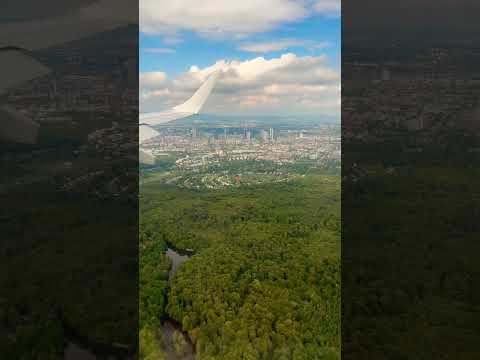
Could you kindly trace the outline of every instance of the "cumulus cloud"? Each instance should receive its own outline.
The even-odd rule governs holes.
[[[314,5],[314,11],[328,17],[332,17],[337,18],[341,16],[341,0],[317,0]]]
[[[283,84],[273,83],[275,84],[268,85],[264,87],[264,93],[272,95],[285,95],[298,93],[311,94],[327,94],[331,92],[333,93],[338,90],[338,86],[334,85],[321,85],[299,84]]]
[[[167,80],[163,73],[142,73],[140,79],[141,111],[156,111],[178,104],[187,99],[212,72],[220,70],[221,74],[217,86],[207,104],[205,112],[232,114],[315,114],[338,115],[340,110],[339,102],[340,96],[340,73],[326,65],[325,56],[305,56],[301,57],[291,53],[287,53],[279,57],[270,59],[259,57],[244,61],[231,61],[219,60],[213,65],[202,68],[194,65],[187,71],[178,75],[175,79]]]
[[[208,36],[235,36],[270,30],[278,24],[298,20],[308,15],[308,10],[303,1],[283,0],[245,0],[239,1],[205,0],[200,2],[192,0],[141,0],[139,10],[141,31],[148,34],[174,34],[180,30],[190,30]]]
[[[0,21],[4,20],[11,21],[26,21],[34,19],[44,18],[66,14],[70,11],[78,11],[79,8],[87,6],[93,1],[89,0],[73,0],[69,1],[59,0],[45,0],[43,1],[6,1],[2,3],[2,10],[0,16]]]
[[[249,52],[262,53],[285,50],[289,48],[298,47],[303,47],[312,50],[317,49],[321,49],[325,48],[329,46],[329,42],[319,42],[310,40],[290,39],[282,39],[274,41],[267,42],[245,43],[240,45],[238,49]]]
[[[153,90],[148,91],[144,91],[140,93],[140,99],[146,101],[153,98],[168,97],[171,93],[169,89],[167,88],[163,89]]]
[[[162,72],[143,72],[139,74],[140,92],[140,97],[145,97],[145,95],[156,91],[166,89],[167,83],[167,78],[166,73]]]

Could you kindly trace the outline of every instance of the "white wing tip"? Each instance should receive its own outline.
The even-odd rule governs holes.
[[[173,109],[180,112],[190,113],[194,114],[198,114],[207,100],[210,94],[213,89],[220,74],[220,70],[215,70],[217,71],[212,72],[208,77],[192,96],[192,97],[182,104],[174,107]]]
[[[150,153],[145,150],[140,148],[139,151],[139,162],[142,164],[150,165],[154,165],[155,163],[155,157]]]
[[[27,144],[34,144],[38,142],[39,124],[31,120],[7,106],[3,106],[0,110],[0,112],[2,119],[2,125],[0,128],[0,140],[8,142]]]

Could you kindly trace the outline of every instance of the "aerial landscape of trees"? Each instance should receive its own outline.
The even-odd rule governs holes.
[[[480,198],[478,184],[479,168],[466,169],[462,166],[442,167],[423,163],[422,166],[399,166],[386,169],[380,166],[362,166],[363,172],[345,180],[342,196],[342,217],[344,224],[342,231],[342,300],[342,319],[347,319],[342,325],[342,353],[350,358],[361,359],[399,359],[407,357],[413,359],[473,359],[478,341],[479,308],[478,271],[477,265]]]
[[[163,358],[161,324],[167,317],[178,323],[196,348],[196,359],[340,359],[340,178],[336,176],[313,174],[291,182],[200,191],[152,182],[141,187],[140,198],[140,328],[140,352],[143,359]],[[181,265],[172,280],[168,284],[168,269],[170,265],[164,254],[167,246],[180,250],[190,249],[195,253],[189,261]]]
[[[42,193],[36,187],[34,191],[2,195],[5,205],[0,211],[0,218],[10,221],[5,223],[3,236],[11,241],[5,242],[2,250],[4,255],[2,266],[16,271],[1,271],[0,284],[3,291],[0,297],[0,330],[3,335],[0,340],[1,359],[51,359],[62,358],[65,345],[71,339],[82,339],[90,345],[108,346],[113,343],[134,344],[130,328],[136,328],[137,295],[130,290],[136,282],[137,262],[131,255],[136,253],[136,245],[130,241],[136,238],[137,231],[136,220],[128,217],[132,211],[121,204],[93,199],[75,198],[75,202],[63,194],[53,197],[49,192]]]

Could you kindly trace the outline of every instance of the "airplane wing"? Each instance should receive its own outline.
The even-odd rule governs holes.
[[[0,114],[1,124],[0,139],[5,141],[29,144],[34,144],[36,141],[38,133],[39,125],[14,109],[5,105],[0,107]]]
[[[13,49],[4,49],[0,51],[0,75],[2,80],[0,84],[0,94],[4,93],[9,89],[29,80],[48,74],[50,70],[39,62],[20,51]],[[18,113],[15,109],[6,105],[0,107],[1,118],[0,133],[0,140],[10,142],[24,143],[31,144],[36,142],[39,125],[22,114]]]
[[[183,118],[196,114],[192,112],[184,112],[176,111],[175,109],[165,110],[167,111],[148,113],[140,114],[139,119],[141,125],[158,125],[166,123]]]
[[[155,157],[151,153],[146,151],[146,150],[140,148],[139,151],[139,161],[141,164],[154,165],[155,163]]]
[[[6,48],[4,49],[0,49],[0,78],[2,79],[0,83],[0,94],[5,92],[9,89],[35,78],[48,74],[51,70],[30,56],[14,48]]]
[[[31,21],[7,22],[0,25],[0,92],[0,96],[12,88],[28,81],[47,74],[50,70],[32,57],[26,52],[41,49],[87,37],[96,33],[107,31],[118,27],[136,22],[136,15],[138,11],[135,7],[136,1],[126,0],[100,0],[66,15]],[[0,127],[0,140],[23,143],[35,143],[38,129],[38,125],[21,114],[17,114],[10,108],[3,108],[1,111],[5,118]]]
[[[169,110],[158,112],[140,114],[139,120],[140,130],[144,134],[145,138],[141,138],[140,143],[145,141],[154,136],[158,135],[158,133],[154,134],[154,133],[149,137],[145,128],[150,128],[148,127],[162,124],[177,120],[190,116],[198,114],[207,100],[219,76],[219,72],[217,71],[210,75],[207,79],[194,94],[192,97],[182,104],[175,107]]]
[[[7,22],[0,25],[0,80],[1,78],[0,94],[13,87],[27,81],[43,75],[49,71],[31,56],[26,52],[46,48],[84,38],[94,34],[110,30],[125,25],[136,22],[134,15],[137,11],[133,6],[136,2],[129,0],[99,0],[70,14],[66,15],[31,21]]]
[[[210,75],[207,79],[194,94],[192,97],[182,104],[174,107],[174,108],[166,111],[151,113],[140,114],[140,124],[149,125],[157,125],[184,118],[193,115],[198,114],[208,98],[219,76],[219,72],[217,71]]]
[[[120,26],[136,23],[138,11],[138,2],[130,0],[98,0],[89,5],[67,14],[37,20],[25,21],[6,22],[0,25],[0,47],[13,47],[31,51],[42,49],[87,37],[94,34],[114,29]]]
[[[207,79],[194,94],[192,97],[182,104],[175,107],[169,110],[159,112],[140,114],[139,121],[139,134],[140,154],[139,159],[141,163],[153,164],[154,160],[153,156],[141,148],[141,144],[150,139],[160,134],[150,126],[158,125],[181,119],[190,116],[198,114],[207,100],[219,76],[219,70],[210,75]]]

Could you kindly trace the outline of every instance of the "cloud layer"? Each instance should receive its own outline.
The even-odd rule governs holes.
[[[155,54],[172,54],[176,52],[176,50],[171,48],[145,48],[142,50],[146,53]]]
[[[326,65],[324,56],[306,56],[300,57],[290,52],[279,57],[270,59],[259,57],[244,61],[237,61],[227,62],[221,59],[211,66],[200,68],[194,65],[189,70],[170,80],[161,72],[146,72],[141,74],[140,81],[140,100],[141,111],[156,111],[176,105],[187,99],[213,71],[221,70],[221,75],[217,85],[206,107],[205,112],[232,114],[315,114],[338,115],[340,111],[340,74]]]
[[[341,0],[317,0],[314,5],[313,7],[315,12],[319,13],[327,17],[339,18],[341,15]]]
[[[318,49],[322,49],[330,45],[326,42],[320,42],[308,40],[292,39],[281,39],[279,40],[264,42],[248,43],[244,43],[239,46],[239,49],[244,51],[258,53],[265,53],[269,52],[285,50],[289,48],[296,47],[301,47],[306,48],[312,50]]]
[[[244,0],[238,1],[206,0],[202,1],[186,0],[167,1],[163,0],[140,0],[140,17],[141,31],[148,34],[163,34],[174,33],[179,30],[190,30],[208,36],[242,35],[270,30],[278,24],[297,20],[307,16],[308,12],[303,1],[281,0]]]

